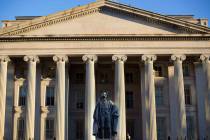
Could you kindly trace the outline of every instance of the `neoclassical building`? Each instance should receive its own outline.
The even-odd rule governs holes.
[[[119,107],[119,123],[118,140],[125,140],[128,136],[133,140],[210,140],[210,65],[209,61],[210,55],[210,30],[207,19],[196,19],[191,15],[163,15],[107,0],[99,0],[99,1],[46,16],[36,17],[16,17],[16,20],[3,20],[3,26],[0,30],[0,140],[95,140],[92,135],[93,113],[100,94],[104,91],[109,92],[109,98]]]

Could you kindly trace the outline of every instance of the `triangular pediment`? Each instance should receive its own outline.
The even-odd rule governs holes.
[[[75,8],[54,14],[43,17],[37,18],[33,20],[17,25],[0,30],[0,36],[22,35],[31,36],[68,35],[124,35],[122,34],[136,35],[143,34],[147,35],[156,34],[154,35],[161,34],[206,34],[210,33],[210,29],[206,27],[198,25],[170,17],[157,14],[139,9],[131,7],[117,3],[109,1],[100,1],[91,4]]]
[[[42,28],[29,32],[27,32],[20,35],[28,35],[32,36],[36,35],[40,36],[47,35],[97,35],[97,34],[101,35],[105,34],[106,35],[111,35],[132,34],[172,34],[176,33],[176,30],[168,28],[163,26],[152,24],[147,23],[143,21],[132,18],[128,19],[128,17],[116,17],[117,16],[101,13],[97,13],[89,15],[79,18],[78,18],[57,24],[56,24]]]

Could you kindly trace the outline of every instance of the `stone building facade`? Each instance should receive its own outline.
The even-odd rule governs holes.
[[[18,17],[13,21],[3,20],[3,26],[0,31],[0,139],[13,140],[54,140],[93,140],[92,132],[93,114],[95,105],[101,92],[107,91],[111,100],[115,102],[119,109],[120,115],[118,140],[125,140],[128,135],[134,140],[164,140],[168,139],[175,140],[198,140],[210,140],[210,65],[209,61],[210,53],[210,32],[207,19],[196,19],[189,15],[162,15],[107,0],[101,0],[96,2],[46,16],[38,17]]]

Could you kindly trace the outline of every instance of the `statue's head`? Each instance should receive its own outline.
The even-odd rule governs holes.
[[[103,101],[107,100],[108,95],[109,94],[105,91],[101,93],[100,99]]]

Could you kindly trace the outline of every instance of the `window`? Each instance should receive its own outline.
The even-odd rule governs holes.
[[[193,130],[195,130],[193,117],[192,116],[188,116],[186,117],[187,125],[187,139],[190,140],[195,140],[195,131]]]
[[[132,140],[134,139],[135,134],[134,129],[135,131],[135,120],[131,119],[127,119],[126,122],[126,131],[127,135],[129,135],[131,139]]]
[[[47,65],[45,64],[43,65],[42,70],[42,76],[45,78],[55,78],[56,72],[55,68],[56,70],[55,66],[48,63]]]
[[[53,139],[54,137],[54,119],[46,119],[45,126],[45,133],[46,139]]]
[[[204,21],[204,25],[207,25],[206,21],[205,23]]]
[[[157,117],[157,140],[166,140],[166,129],[167,131],[165,119],[164,117]]]
[[[189,77],[190,75],[190,65],[186,64],[184,64],[183,67],[183,76],[185,77]]]
[[[134,99],[133,98],[133,92],[131,91],[126,91],[126,108],[128,109],[132,109],[133,107],[134,100],[133,102]]]
[[[191,99],[191,94],[190,85],[186,85],[184,86],[185,100],[185,104],[187,105],[191,105],[192,104]]]
[[[17,78],[22,78],[26,77],[26,73],[27,73],[25,66],[20,63],[17,63],[15,67],[15,74]]]
[[[76,94],[76,109],[84,109],[84,93],[81,91],[77,91]]]
[[[24,126],[25,128],[24,123],[24,119],[23,118],[19,118],[18,121],[18,135],[17,133],[18,137],[18,140],[24,140],[25,139],[24,136]]]
[[[23,85],[19,87],[19,101],[18,102],[19,106],[25,106],[26,102],[26,96],[27,90],[26,86]]]
[[[134,82],[133,77],[133,73],[129,72],[130,73],[126,73],[125,82],[129,84],[133,83]]]
[[[155,93],[156,97],[155,95],[156,102],[156,106],[163,106],[164,104],[164,100],[163,91],[163,87],[161,86],[156,86],[155,91]]]
[[[54,106],[54,97],[55,91],[54,93],[55,88],[51,86],[47,86],[46,89],[46,100],[45,105],[48,106]]]
[[[82,84],[80,83],[84,83],[84,73],[76,73],[76,82]]]
[[[76,140],[83,140],[84,138],[84,121],[82,120],[76,120]]]
[[[100,83],[105,84],[109,82],[108,79],[108,73],[102,72],[104,73],[100,73]]]
[[[162,71],[162,67],[158,65],[155,65],[154,68],[155,73],[155,77],[162,77],[163,75]]]

